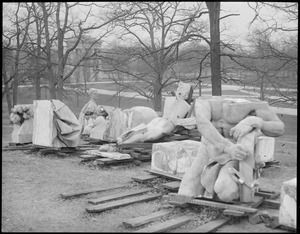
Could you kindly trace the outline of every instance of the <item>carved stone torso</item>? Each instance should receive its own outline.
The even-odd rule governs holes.
[[[211,121],[215,128],[226,138],[230,138],[229,133],[230,129],[233,127],[246,117],[250,115],[255,115],[255,111],[258,109],[267,108],[268,106],[267,102],[263,102],[254,100],[221,98],[222,97],[213,97],[209,100],[211,108]]]

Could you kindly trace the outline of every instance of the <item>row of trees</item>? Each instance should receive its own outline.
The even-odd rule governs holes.
[[[288,30],[297,32],[298,28],[287,28],[276,25],[261,16],[261,9],[268,7],[280,12],[292,21],[298,20],[297,3],[257,3],[250,5],[256,16],[253,21],[263,22],[266,27],[254,31],[250,37],[251,49],[246,49],[242,46],[221,39],[220,24],[226,17],[235,17],[236,13],[223,15],[220,2],[196,2],[188,4],[184,2],[117,2],[105,3],[55,2],[41,3],[33,3],[8,3],[4,5],[4,12],[9,13],[8,20],[4,26],[3,32],[2,89],[2,98],[6,97],[9,110],[17,103],[18,86],[26,80],[34,84],[36,92],[36,99],[41,99],[41,83],[46,82],[46,86],[49,90],[51,99],[62,99],[65,92],[64,88],[81,66],[88,66],[86,61],[90,59],[98,59],[100,66],[93,67],[94,71],[104,74],[125,90],[134,91],[152,100],[155,110],[161,110],[162,91],[167,89],[181,78],[182,70],[189,68],[197,75],[186,79],[197,84],[206,79],[211,77],[212,89],[212,95],[222,95],[221,83],[230,80],[237,80],[231,75],[236,71],[240,72],[249,71],[256,74],[257,82],[249,81],[239,76],[239,81],[245,84],[260,82],[261,100],[265,98],[265,91],[268,83],[272,90],[280,94],[280,98],[285,101],[297,102],[296,95],[292,95],[289,89],[283,91],[280,87],[283,82],[287,83],[286,78],[279,76],[280,72],[287,70],[297,72],[297,34],[291,34],[290,38],[273,40],[274,29],[284,31]],[[123,81],[124,77],[134,81],[142,81],[140,85],[133,86]],[[92,49],[101,42],[102,46],[100,53],[95,53]],[[75,50],[85,44],[85,53],[79,54]],[[203,72],[208,68],[212,69],[209,74]],[[296,79],[288,79],[295,86]],[[87,37],[92,39],[86,44]],[[279,78],[285,79],[281,83]]]

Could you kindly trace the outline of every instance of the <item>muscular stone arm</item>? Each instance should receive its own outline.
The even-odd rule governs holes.
[[[197,126],[199,131],[202,135],[210,144],[214,146],[215,150],[217,150],[220,154],[214,156],[220,156],[224,153],[229,155],[232,159],[240,160],[244,160],[244,158],[248,156],[249,152],[240,144],[234,144],[227,139],[222,136],[213,125],[211,122],[212,116],[212,108],[209,102],[207,101],[197,99],[195,105],[195,111]]]
[[[268,136],[275,137],[283,135],[285,130],[285,126],[283,122],[278,118],[277,114],[273,112],[270,108],[266,108],[268,109],[258,109],[256,112],[256,116],[261,118],[263,120],[262,123],[261,131],[266,135]]]
[[[273,111],[268,107],[267,108],[261,109],[257,109],[256,112],[256,116],[251,116],[247,117],[239,122],[235,127],[230,130],[230,134],[234,139],[238,140],[242,138],[245,134],[249,133],[252,129],[256,128],[261,130],[264,134],[268,136],[275,137],[280,136],[284,134],[284,129],[285,127],[283,123]]]
[[[195,105],[195,109],[196,121],[198,129],[202,136],[212,144],[217,147],[220,152],[224,152],[225,147],[229,142],[229,140],[224,138],[217,130],[213,125],[211,122],[212,114],[212,110],[209,102],[197,99]]]

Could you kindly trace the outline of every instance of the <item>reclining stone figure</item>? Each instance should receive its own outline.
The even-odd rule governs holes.
[[[255,143],[255,137],[259,134],[263,134],[267,136],[276,137],[284,134],[284,124],[270,108],[267,102],[257,100],[235,99],[214,96],[212,97],[200,97],[195,100],[193,120],[195,116],[198,131],[202,134],[201,141],[202,143],[198,151],[198,155],[187,170],[182,179],[178,193],[182,195],[193,196],[206,196],[211,197],[215,193],[221,201],[231,201],[239,198],[239,187],[230,174],[229,168],[234,168],[238,170],[238,162],[248,157],[253,157],[253,150]],[[219,163],[219,169],[215,171],[215,179],[211,173],[206,173],[208,168],[216,163]],[[176,125],[180,125],[182,120],[178,119],[173,122]]]
[[[125,143],[132,143],[150,141],[156,140],[172,132],[175,127],[174,123],[178,118],[181,119],[185,117],[190,109],[190,106],[187,101],[190,97],[191,91],[191,85],[180,81],[178,84],[178,87],[175,93],[175,97],[171,97],[170,99],[166,99],[165,108],[164,112],[162,117],[157,117],[153,119],[150,123],[137,126],[124,133],[119,137],[117,139],[118,144]],[[195,126],[195,119],[190,119],[192,120],[181,124],[186,127],[191,126],[193,129]]]

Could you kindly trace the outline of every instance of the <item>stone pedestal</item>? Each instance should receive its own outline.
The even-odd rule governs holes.
[[[33,132],[33,118],[29,118],[31,119],[26,119],[21,125],[17,124],[14,124],[14,129],[11,135],[12,143],[19,143],[23,144],[24,143],[28,143],[32,142]]]
[[[297,178],[295,178],[288,181],[283,182],[281,189],[280,205],[279,214],[279,223],[282,225],[296,229],[297,223],[296,224],[297,218],[296,220],[297,199]]]
[[[269,162],[274,160],[275,139],[274,137],[260,136],[257,139],[256,148],[255,153],[256,161]]]
[[[33,144],[42,146],[55,147],[53,144],[53,141],[57,134],[57,131],[55,126],[54,125],[53,115],[54,115],[53,111],[52,104],[49,100],[35,100],[33,101],[35,117],[34,118],[33,139]],[[61,145],[57,145],[58,148]]]
[[[151,170],[161,172],[172,175],[178,176],[182,178],[186,171],[191,165],[193,161],[197,156],[198,149],[202,143],[200,142],[189,140],[182,141],[176,141],[160,143],[153,143],[152,149]]]

